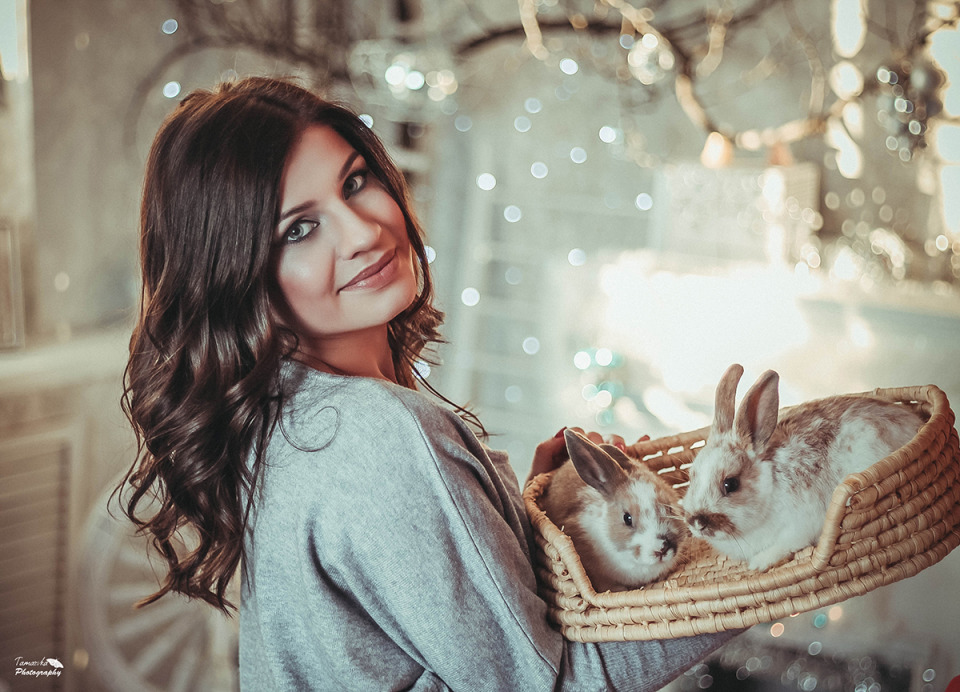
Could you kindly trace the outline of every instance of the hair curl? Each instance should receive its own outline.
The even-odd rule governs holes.
[[[265,450],[281,407],[280,362],[297,349],[297,336],[276,318],[279,296],[273,278],[275,258],[271,241],[280,215],[279,194],[286,158],[303,130],[314,123],[331,127],[364,157],[369,168],[400,206],[418,262],[419,292],[411,305],[388,324],[388,337],[399,384],[413,389],[418,381],[439,397],[414,366],[428,344],[441,342],[438,330],[443,314],[433,306],[433,291],[421,230],[411,208],[405,180],[374,133],[351,110],[326,101],[288,80],[250,78],[189,94],[159,128],[146,165],[140,221],[141,304],[125,372],[122,406],[137,436],[137,456],[117,488],[123,510],[165,559],[169,570],[157,592],[137,603],[142,607],[172,591],[203,600],[226,612],[237,607],[225,598],[226,588],[241,562],[244,536]],[[176,535],[186,526],[193,530],[193,545],[185,550]],[[458,412],[478,425],[470,413],[456,405]]]

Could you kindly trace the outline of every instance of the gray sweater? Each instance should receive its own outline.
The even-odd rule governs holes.
[[[456,415],[415,391],[371,379],[333,376],[289,365],[284,370],[289,391],[281,424],[272,435],[245,545],[245,577],[240,590],[240,681],[243,692],[282,690],[609,690],[656,690],[729,638],[729,634],[650,642],[583,644],[566,641],[548,622],[546,603],[538,596],[531,560],[532,530],[523,509],[517,481],[505,454],[486,449]]]

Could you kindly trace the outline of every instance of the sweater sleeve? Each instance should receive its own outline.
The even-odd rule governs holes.
[[[349,459],[324,479],[325,492],[336,486],[342,502],[327,501],[303,508],[311,516],[311,542],[317,568],[367,617],[430,676],[452,689],[527,690],[573,689],[656,690],[729,638],[729,634],[654,642],[580,644],[566,641],[548,624],[546,603],[538,596],[528,545],[515,501],[516,481],[504,479],[484,449],[455,415],[385,388],[376,393],[376,405],[366,405],[361,415],[342,418],[334,444],[351,443]]]

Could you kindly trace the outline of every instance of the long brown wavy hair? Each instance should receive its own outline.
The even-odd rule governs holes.
[[[414,366],[428,344],[440,342],[441,313],[433,305],[433,291],[421,229],[410,206],[406,182],[376,135],[351,110],[326,101],[288,80],[250,78],[190,93],[160,127],[146,165],[140,223],[141,303],[125,373],[122,406],[138,438],[137,457],[116,490],[123,510],[165,559],[169,570],[157,591],[137,604],[142,607],[172,591],[203,600],[226,612],[237,607],[225,598],[226,588],[241,562],[250,508],[266,447],[281,408],[280,363],[297,350],[297,338],[276,316],[284,307],[274,279],[276,257],[271,242],[279,219],[281,178],[288,155],[304,128],[314,124],[328,125],[364,157],[372,175],[382,183],[403,211],[410,241],[417,257],[419,290],[414,302],[387,325],[398,383],[415,389],[418,381],[436,395]],[[196,538],[186,550],[177,538],[186,526]]]

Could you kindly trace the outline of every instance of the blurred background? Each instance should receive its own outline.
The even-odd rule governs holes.
[[[170,596],[142,611],[129,605],[152,591],[155,569],[142,543],[105,513],[105,493],[133,459],[133,441],[118,406],[127,343],[138,300],[137,216],[144,157],[159,122],[188,91],[251,74],[288,74],[355,108],[384,140],[407,175],[428,236],[440,304],[447,316],[441,367],[421,367],[448,398],[471,406],[524,478],[535,446],[565,424],[621,434],[630,440],[700,428],[712,418],[713,388],[727,364],[741,362],[748,382],[770,367],[780,371],[783,404],[836,393],[932,383],[960,402],[960,119],[958,2],[885,0],[464,0],[0,0],[0,690],[234,690],[235,622]],[[914,577],[829,608],[757,627],[672,685],[675,689],[940,690],[960,671],[960,557],[956,553]],[[17,668],[60,675],[17,674]]]

